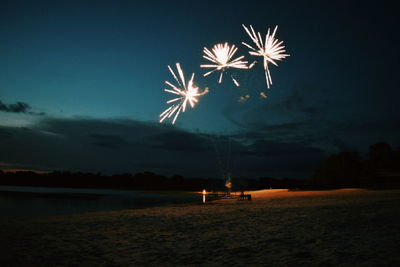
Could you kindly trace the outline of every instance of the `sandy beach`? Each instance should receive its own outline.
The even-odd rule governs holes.
[[[59,216],[35,217],[0,217],[0,266],[108,266],[112,265],[129,266],[220,266],[224,265],[253,266],[400,266],[400,190],[377,191],[356,189],[343,189],[330,191],[307,191],[267,190],[251,192],[253,201],[240,201],[227,199],[201,204],[199,195],[199,204],[178,205],[134,210],[89,213]]]

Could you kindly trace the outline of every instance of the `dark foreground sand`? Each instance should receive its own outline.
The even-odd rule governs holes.
[[[61,266],[65,265],[94,266],[126,265],[139,266],[213,265],[262,266],[361,266],[400,266],[400,190],[385,191],[349,190],[307,192],[289,192],[285,190],[269,190],[253,192],[253,201],[222,200],[204,205],[185,205],[113,212],[92,213],[64,216],[40,217],[0,217],[0,266]]]

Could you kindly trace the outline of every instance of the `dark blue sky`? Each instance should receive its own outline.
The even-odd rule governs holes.
[[[377,3],[302,1],[207,1],[198,2],[176,1],[2,1],[0,5],[0,156],[0,168],[57,169],[100,171],[108,173],[150,170],[165,174],[181,173],[190,176],[220,176],[216,159],[233,157],[235,167],[230,168],[233,176],[254,176],[303,177],[310,173],[327,154],[344,149],[364,151],[374,142],[385,141],[396,147],[400,145],[399,113],[397,105],[400,96],[397,78],[399,57],[397,50],[399,21],[394,7],[384,1]],[[264,34],[268,27],[279,25],[277,36],[284,41],[290,56],[271,69],[274,86],[267,92],[261,66],[251,71],[236,72],[242,87],[236,89],[227,78],[221,86],[216,83],[217,76],[202,77],[202,48],[226,41],[239,45],[239,53],[251,60],[241,42],[249,40],[240,24],[251,24]],[[209,87],[211,92],[203,97],[197,107],[182,114],[174,127],[158,124],[158,114],[168,106],[164,103],[170,96],[163,91],[165,80],[172,80],[166,66],[181,62],[187,76],[195,71],[197,84],[202,88]],[[247,94],[251,96],[245,103],[238,103],[239,97]],[[267,99],[258,98],[258,93],[263,90],[269,95]]]

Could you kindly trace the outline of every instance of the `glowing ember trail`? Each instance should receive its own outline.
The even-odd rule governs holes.
[[[171,99],[166,102],[168,104],[174,103],[168,108],[159,115],[161,124],[166,118],[170,118],[174,115],[172,122],[173,125],[181,112],[185,112],[187,104],[188,102],[192,108],[193,108],[198,101],[197,97],[205,94],[209,91],[207,87],[203,92],[199,93],[199,88],[195,86],[194,82],[193,82],[195,74],[193,72],[189,81],[186,83],[183,71],[180,65],[180,63],[176,63],[176,67],[179,75],[179,79],[170,66],[168,68],[178,85],[177,86],[167,81],[164,82],[171,88],[167,89],[164,89],[164,91],[177,95],[178,97]]]
[[[233,56],[236,52],[238,48],[233,45],[230,46],[227,42],[224,44],[215,44],[211,51],[205,47],[203,51],[204,53],[203,58],[204,58],[214,63],[215,64],[204,64],[199,66],[202,68],[214,68],[214,69],[204,74],[204,78],[205,77],[216,71],[221,71],[218,83],[221,83],[224,71],[229,68],[248,69],[247,62],[242,60],[245,56],[241,56],[235,59],[231,60]],[[236,80],[231,76],[232,80],[236,86],[240,86],[237,80]]]
[[[259,56],[263,57],[263,60],[266,79],[268,90],[272,84],[272,80],[270,72],[268,67],[268,63],[272,63],[273,65],[278,66],[276,61],[280,61],[285,58],[291,55],[287,54],[283,54],[287,51],[283,49],[286,47],[281,45],[284,43],[275,38],[275,34],[277,30],[278,26],[276,26],[271,36],[269,27],[265,38],[265,42],[263,42],[260,32],[256,33],[250,24],[250,29],[243,25],[242,25],[245,30],[253,42],[257,46],[255,48],[244,42],[241,43],[253,51],[249,51],[249,54],[255,56]]]

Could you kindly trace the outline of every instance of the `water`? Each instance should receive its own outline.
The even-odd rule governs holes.
[[[154,192],[127,190],[80,189],[64,188],[28,187],[4,186],[0,186],[0,216],[35,216],[56,215],[80,213],[84,212],[118,210],[143,208],[148,207],[172,204],[191,203],[201,202],[201,196],[190,192]]]

